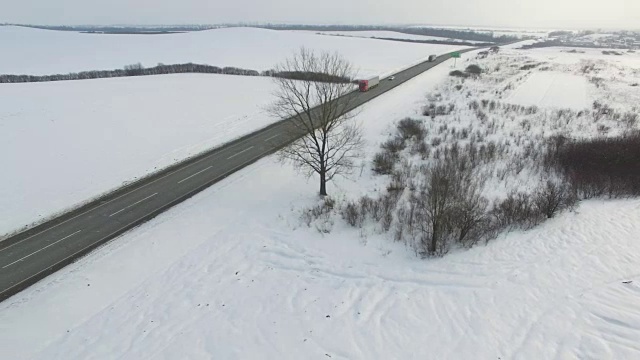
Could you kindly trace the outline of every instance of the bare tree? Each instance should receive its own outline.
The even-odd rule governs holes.
[[[348,82],[333,82],[329,79],[352,79],[353,69],[350,63],[337,54],[323,52],[319,54],[303,48],[293,56],[275,69],[275,73],[307,74],[300,81],[277,76],[273,78],[278,87],[275,93],[276,101],[268,108],[271,114],[281,119],[288,119],[290,135],[301,138],[278,152],[281,161],[289,161],[301,171],[309,176],[318,174],[320,181],[320,196],[327,196],[326,183],[338,175],[348,174],[353,168],[354,160],[358,156],[363,143],[362,134],[358,125],[351,121],[355,114],[351,110],[355,100],[354,85]],[[325,81],[313,81],[316,79],[325,79]]]

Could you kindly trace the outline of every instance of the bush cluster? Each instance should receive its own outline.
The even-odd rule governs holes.
[[[589,198],[602,196],[615,197],[640,196],[640,134],[633,133],[625,136],[607,138],[603,137],[584,140],[569,140],[565,138],[555,139],[554,146],[550,146],[546,161],[548,167],[553,167],[565,176],[572,186],[574,186],[582,198]]]
[[[429,150],[427,146],[424,142],[427,132],[423,122],[416,119],[406,118],[398,122],[396,129],[396,133],[388,140],[381,145],[381,151],[374,156],[372,167],[372,171],[376,174],[381,175],[388,175],[393,173],[395,166],[399,161],[400,157],[400,152],[406,148],[408,143],[412,143],[411,150],[412,153],[420,153],[425,157]]]

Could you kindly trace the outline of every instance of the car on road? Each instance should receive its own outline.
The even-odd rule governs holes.
[[[387,79],[390,81],[394,80],[395,78],[395,76],[391,76]]]
[[[434,62],[437,58],[437,55],[431,55],[428,57],[428,61],[430,62]]]

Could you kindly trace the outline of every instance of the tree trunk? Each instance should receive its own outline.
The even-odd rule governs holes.
[[[429,245],[428,252],[432,255],[436,253],[438,236],[440,235],[439,233],[438,224],[434,222],[432,225],[432,237]]]
[[[327,195],[326,188],[326,173],[323,169],[323,171],[321,171],[319,175],[320,175],[320,196],[325,196]]]

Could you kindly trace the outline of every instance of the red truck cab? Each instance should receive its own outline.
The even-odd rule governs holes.
[[[365,92],[369,90],[369,81],[367,80],[359,80],[358,84],[359,86],[359,91],[361,92]]]

